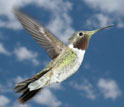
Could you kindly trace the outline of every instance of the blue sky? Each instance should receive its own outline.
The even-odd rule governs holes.
[[[42,107],[101,107],[124,107],[124,87],[123,83],[124,67],[123,69],[124,61],[124,52],[123,48],[124,44],[124,11],[123,0],[106,0],[102,1],[98,0],[17,0],[0,0],[0,107],[35,107],[33,106]],[[14,85],[19,82],[31,77],[44,68],[45,66],[50,60],[46,53],[34,39],[24,30],[15,17],[12,12],[14,5],[21,8],[30,15],[37,19],[59,38],[67,44],[68,39],[75,31],[82,30],[92,30],[110,24],[115,24],[114,27],[97,33],[93,36],[91,40],[82,65],[77,73],[65,81],[61,84],[57,84],[47,87],[26,105],[20,105],[16,100],[19,95],[15,94],[13,90]]]

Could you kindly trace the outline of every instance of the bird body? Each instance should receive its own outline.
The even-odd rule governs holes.
[[[63,81],[69,77],[76,72],[77,72],[83,60],[85,53],[86,49],[87,50],[90,39],[92,35],[101,30],[110,27],[114,25],[107,26],[103,28],[91,31],[79,31],[74,33],[69,40],[69,44],[67,45],[66,45],[50,32],[44,27],[33,19],[24,13],[18,10],[15,10],[14,12],[16,16],[21,23],[22,25],[32,36],[46,51],[51,59],[52,59],[50,63],[40,72],[31,78],[17,84],[16,83],[15,89],[17,93],[24,93],[18,98],[19,102],[23,104],[30,100],[32,98],[42,89],[46,86],[50,85],[54,83],[59,83]]]
[[[41,88],[42,87],[55,83],[58,83],[63,81],[69,77],[76,72],[79,68],[83,60],[84,54],[85,54],[85,50],[79,50],[73,47],[73,45],[70,45],[66,48],[68,49],[63,50],[61,54],[53,61],[49,64],[51,64],[50,66],[52,67],[48,73],[44,74],[45,75],[29,85],[28,87],[30,90],[30,91]],[[49,68],[49,65],[48,66]]]

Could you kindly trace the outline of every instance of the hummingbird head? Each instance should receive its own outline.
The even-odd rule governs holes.
[[[69,38],[69,44],[72,44],[74,48],[81,49],[81,50],[85,50],[89,47],[88,46],[90,39],[92,36],[93,35],[97,32],[102,30],[113,26],[114,25],[108,25],[110,26],[106,26],[102,28],[90,31],[79,31],[73,34],[71,38]]]

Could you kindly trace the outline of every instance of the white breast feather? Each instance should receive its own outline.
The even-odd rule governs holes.
[[[85,50],[78,49],[73,47],[74,46],[70,44],[69,47],[70,48],[74,51],[72,52],[75,52],[77,56],[76,63],[74,67],[72,68],[70,72],[74,73],[75,72],[78,70],[83,60],[85,54]]]
[[[72,44],[70,44],[69,47],[70,48],[76,53],[78,58],[78,62],[81,63],[83,59],[85,54],[85,50],[81,50],[81,49],[74,48]]]
[[[73,45],[69,45],[68,47],[72,49],[74,53],[75,52],[77,56],[77,59],[75,61],[75,65],[72,66],[74,67],[69,68],[68,66],[68,70],[66,67],[65,71],[57,71],[60,72],[64,72],[60,75],[59,76],[56,72],[53,77],[52,79],[51,77],[51,83],[57,82],[61,82],[69,77],[76,72],[79,68],[83,60],[85,52],[85,50],[78,49],[73,47]]]

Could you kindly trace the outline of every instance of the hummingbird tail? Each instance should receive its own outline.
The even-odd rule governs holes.
[[[47,70],[43,72],[41,72],[39,73],[34,76],[33,77],[26,80],[17,84],[16,85],[14,89],[16,90],[16,93],[22,93],[22,94],[18,99],[20,103],[24,104],[32,98],[39,92],[40,92],[40,90],[44,87],[40,87],[36,89],[32,90],[29,88],[29,85],[34,82],[36,81],[46,73],[49,71]]]
[[[39,91],[43,88],[41,88],[34,90],[30,91],[30,89],[28,87],[29,84],[35,81],[34,78],[32,78],[27,80],[26,80],[17,84],[16,85],[14,89],[16,90],[16,93],[23,93],[18,99],[18,101],[22,104],[24,104],[32,98],[39,92],[41,92]]]

